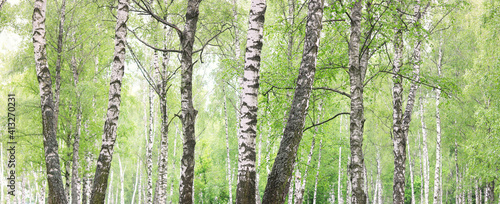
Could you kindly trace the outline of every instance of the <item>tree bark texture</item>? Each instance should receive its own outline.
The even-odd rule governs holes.
[[[340,145],[339,150],[339,161],[338,178],[338,190],[337,194],[338,198],[338,204],[343,204],[344,200],[343,202],[342,187],[342,158],[341,151],[342,153],[342,148]]]
[[[288,180],[292,173],[298,147],[302,138],[303,131],[307,109],[314,79],[319,42],[322,25],[323,8],[324,0],[311,0],[308,5],[309,10],[307,17],[306,32],[302,60],[297,80],[297,84],[290,111],[289,116],[281,142],[280,147],[267,183],[263,199],[263,203],[269,203],[273,204],[282,203],[285,201],[287,191],[290,184]]]
[[[367,196],[364,190],[364,178],[363,174],[364,158],[362,149],[363,139],[363,129],[365,120],[364,116],[363,97],[363,87],[362,68],[360,65],[360,54],[359,49],[361,30],[361,23],[362,0],[357,0],[351,10],[351,30],[349,46],[349,65],[350,85],[351,101],[350,124],[350,136],[351,162],[349,168],[351,175],[350,180],[352,184],[352,203],[356,204],[360,203],[363,204],[367,202]]]
[[[125,65],[125,52],[127,29],[126,23],[128,19],[128,13],[129,9],[128,0],[119,0],[117,15],[117,21],[115,29],[115,47],[113,59],[109,94],[109,98],[106,121],[105,120],[104,129],[103,140],[101,149],[97,164],[93,187],[92,186],[91,204],[103,204],[104,202],[107,185],[107,182],[112,160],[113,150],[116,139],[117,123],[118,122],[121,99],[121,88]]]
[[[394,165],[393,188],[393,204],[404,204],[405,180],[406,150],[405,146],[406,144],[406,140],[403,129],[403,116],[402,105],[403,101],[402,96],[403,93],[402,78],[399,74],[402,64],[402,55],[403,47],[402,30],[398,28],[400,23],[399,20],[402,19],[402,13],[397,11],[396,17],[396,27],[394,30],[395,34],[394,39],[394,50],[395,54],[393,62],[393,100],[393,131]],[[402,3],[397,0],[398,5]]]
[[[427,131],[425,122],[424,117],[424,106],[425,100],[423,96],[421,96],[420,99],[420,113],[422,132],[423,137],[422,144],[423,142],[422,161],[423,177],[424,181],[423,183],[424,189],[424,198],[423,202],[425,203],[429,203],[429,170],[428,152],[427,145]]]
[[[57,112],[55,112],[55,106],[52,91],[52,81],[47,61],[46,44],[46,38],[45,21],[46,17],[45,13],[46,9],[46,0],[36,0],[34,3],[34,10],[32,18],[33,28],[33,38],[34,52],[36,67],[37,78],[39,83],[39,88],[41,103],[42,123],[43,127],[44,145],[45,158],[48,184],[49,188],[49,204],[65,204],[68,202],[64,192],[64,187],[62,181],[58,151],[58,145],[56,136],[57,128]]]
[[[184,139],[183,142],[183,154],[181,160],[181,175],[179,191],[179,203],[185,204],[189,204],[193,203],[194,180],[195,150],[196,141],[195,140],[195,119],[198,111],[194,109],[192,95],[192,83],[193,65],[192,61],[193,47],[199,13],[199,5],[202,0],[189,0],[185,17],[186,17],[186,22],[184,30],[182,33],[181,44],[182,48],[181,67],[181,113],[182,131]]]
[[[160,152],[160,156],[158,164],[158,172],[157,189],[155,197],[159,203],[165,203],[167,198],[167,183],[168,175],[167,177],[168,155],[168,116],[167,93],[167,71],[168,55],[164,55],[162,70],[160,71],[158,65],[155,65],[155,67],[158,71],[160,76],[160,82],[159,87],[160,91],[159,95],[161,124],[161,133]],[[155,58],[156,64],[158,64],[158,55],[155,51]]]
[[[441,181],[440,174],[439,176],[441,165],[441,150],[440,152],[441,146],[441,126],[439,109],[440,99],[441,90],[440,89],[436,89],[436,129],[437,133],[436,138],[436,165],[435,169],[434,190],[434,195],[433,204],[437,204],[439,200],[439,197],[441,189],[440,187]],[[442,76],[441,75],[441,73],[442,59],[443,55],[441,47],[442,47],[441,43],[440,42],[440,47],[438,53],[438,61],[437,65],[438,71],[438,77]]]
[[[148,132],[146,142],[147,140],[146,147],[146,172],[147,176],[146,181],[147,179],[146,190],[146,195],[145,200],[146,198],[146,204],[152,204],[153,202],[153,180],[152,176],[153,168],[153,160],[152,156],[154,136],[153,133],[154,116],[153,111],[154,105],[153,96],[154,98],[152,87],[149,87],[148,106],[149,104],[149,115],[148,113],[149,119],[147,124],[147,128]]]
[[[73,79],[77,100],[76,130],[74,134],[73,148],[72,161],[72,165],[71,188],[71,204],[78,204],[80,200],[79,197],[80,193],[79,191],[80,187],[79,170],[78,172],[79,166],[79,152],[80,140],[82,120],[82,105],[80,99],[80,92],[78,87],[79,79],[79,75],[77,67],[74,56],[72,62]]]
[[[238,138],[239,148],[238,175],[238,179],[236,201],[238,203],[256,203],[256,169],[255,165],[256,159],[256,154],[255,150],[256,146],[257,120],[258,101],[259,75],[261,52],[263,44],[263,31],[266,7],[266,0],[252,0],[249,17],[249,27],[247,35],[247,45],[245,56],[245,64],[242,85],[242,99],[240,109],[240,130]]]

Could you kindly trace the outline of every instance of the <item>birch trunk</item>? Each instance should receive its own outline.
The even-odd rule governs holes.
[[[485,193],[487,192],[487,196],[485,196],[485,203],[489,204],[493,204],[495,202],[494,191],[495,186],[495,182],[493,179],[492,181],[486,184]]]
[[[256,195],[255,193],[256,204],[261,204],[260,193],[259,189],[260,175],[261,158],[262,142],[262,133],[260,133],[260,137],[258,147],[257,159],[256,174],[256,180],[255,187]]]
[[[60,94],[61,80],[61,75],[60,77],[62,59],[64,31],[65,16],[66,14],[65,10],[66,6],[66,0],[62,0],[61,7],[59,13],[59,25],[58,29],[57,48],[57,55],[55,71],[56,72],[55,81],[55,88],[54,99],[55,103],[54,108],[56,121],[58,121],[59,109]],[[56,124],[56,129],[57,127],[57,122]]]
[[[478,204],[481,204],[481,194],[480,189],[478,185],[478,181],[476,178],[475,183],[475,200],[476,202],[474,203]]]
[[[352,188],[350,180],[347,180],[346,185],[346,198],[345,200],[346,204],[351,204],[352,200]],[[345,169],[347,169],[347,178],[350,178],[350,174],[351,174],[349,170],[349,166]],[[348,164],[352,163],[351,162],[351,159],[349,155],[348,157]]]
[[[125,203],[124,192],[124,182],[125,184],[124,177],[125,171],[122,167],[121,159],[122,158],[118,157],[119,161],[120,175],[121,188],[120,189],[120,204],[124,204]]]
[[[382,201],[382,199],[383,191],[381,177],[381,162],[380,153],[381,152],[377,151],[377,184],[378,191],[375,197],[376,197],[377,202],[375,203],[380,204],[384,203]]]
[[[104,126],[104,130],[102,146],[97,164],[91,199],[91,204],[103,204],[104,202],[107,185],[108,176],[111,165],[113,150],[116,139],[116,132],[119,113],[119,109],[121,101],[121,88],[125,65],[125,49],[127,29],[126,24],[128,17],[129,6],[128,5],[128,0],[119,0],[117,15],[117,21],[115,29],[115,48],[112,66],[111,83],[110,81],[109,98],[107,116]]]
[[[228,181],[229,193],[229,203],[233,204],[232,197],[232,175],[230,157],[229,141],[228,122],[227,107],[225,91],[223,88],[224,96],[224,108],[225,126],[226,140],[226,144],[227,160],[226,158],[227,166],[227,170],[226,172]]]
[[[132,195],[131,204],[134,204],[135,200],[136,190],[137,192],[137,187],[139,179],[139,173],[140,161],[137,162],[136,173],[136,179],[134,187],[134,190]]]
[[[193,64],[192,62],[193,46],[199,13],[199,5],[202,0],[188,0],[188,3],[186,15],[186,22],[184,30],[182,33],[181,44],[182,48],[181,67],[181,119],[184,139],[183,142],[183,153],[181,161],[181,175],[179,191],[179,203],[188,204],[193,203],[194,191],[194,173],[195,157],[194,159],[196,142],[195,139],[195,119],[198,111],[194,109],[192,95],[192,82]]]
[[[440,118],[439,108],[441,91],[440,89],[436,89],[436,127],[437,131],[436,140],[436,163],[434,185],[434,197],[433,204],[437,204],[439,199],[439,195],[441,190],[440,187],[441,179],[439,175],[441,166],[441,130],[440,123],[441,125]],[[440,45],[438,55],[438,61],[437,65],[438,71],[438,77],[442,76],[441,75],[442,58],[443,56],[441,42]]]
[[[146,204],[152,204],[153,202],[152,197],[153,199],[153,183],[152,179],[153,163],[152,158],[153,140],[153,125],[154,121],[153,117],[153,102],[153,97],[154,97],[152,88],[150,86],[149,91],[149,97],[148,95],[149,103],[149,114],[148,131],[147,138],[146,155],[146,159],[147,171],[146,169],[147,176],[146,195],[145,200],[146,198]]]
[[[168,156],[168,121],[167,88],[167,73],[168,55],[164,55],[162,70],[159,70],[158,60],[158,56],[155,51],[155,62],[156,60],[155,69],[159,72],[160,78],[160,82],[159,86],[160,90],[159,97],[160,106],[161,124],[161,133],[160,152],[160,156],[158,164],[158,178],[156,186],[157,190],[155,196],[155,200],[158,199],[157,201],[162,204],[166,202],[167,192],[166,194],[168,174],[167,176]]]
[[[458,158],[458,145],[456,139],[455,140],[455,152],[454,150],[455,156],[456,178],[456,184],[457,192],[461,192],[460,183],[459,175]],[[456,197],[456,201],[454,201],[458,204],[461,204],[462,202],[460,194],[457,194]]]
[[[259,83],[259,74],[263,35],[263,29],[266,7],[266,0],[253,0],[251,6],[249,18],[249,29],[247,35],[247,46],[245,56],[245,65],[242,86],[242,102],[240,108],[240,130],[238,139],[239,147],[238,178],[236,201],[238,203],[256,203],[256,166],[255,168],[256,154],[255,150],[257,127],[258,93]]]
[[[415,204],[416,203],[415,198],[414,186],[414,182],[413,167],[413,163],[411,159],[411,154],[410,147],[408,139],[407,142],[408,155],[409,163],[410,178],[411,184],[411,204]]]
[[[58,151],[58,145],[56,136],[57,130],[57,112],[55,112],[55,106],[52,91],[52,82],[47,60],[45,33],[46,5],[46,0],[36,0],[34,3],[34,10],[32,18],[33,28],[33,37],[34,53],[36,65],[36,71],[39,84],[43,130],[44,140],[44,147],[48,186],[49,186],[49,204],[65,204],[68,202],[64,192],[64,187],[62,181]]]
[[[337,191],[338,199],[338,204],[343,204],[344,202],[342,192],[342,167],[341,163],[342,159],[342,154],[341,156],[342,149],[340,145],[339,150],[339,161],[338,178],[338,193]]]
[[[393,194],[393,204],[404,204],[405,180],[406,148],[405,147],[406,144],[402,121],[403,117],[402,105],[403,101],[402,96],[403,93],[402,78],[399,74],[402,64],[403,40],[402,36],[404,32],[399,28],[401,24],[398,19],[402,19],[402,13],[398,11],[395,17],[396,21],[396,27],[394,30],[395,34],[394,39],[394,48],[393,73],[393,136],[394,158]],[[397,4],[401,4],[401,0],[397,0]],[[398,5],[399,9],[402,6]]]
[[[322,140],[320,140],[319,150],[318,155],[318,162],[316,174],[315,179],[314,193],[313,198],[313,204],[316,204],[317,194],[317,187],[319,175],[320,166],[321,162],[321,156],[322,144]]]
[[[302,181],[299,182],[299,186],[297,191],[295,195],[295,203],[298,204],[302,204],[304,200],[304,196],[306,183],[308,174],[309,167],[311,163],[313,152],[315,145],[315,138],[318,131],[318,126],[315,126],[312,140],[310,150],[303,177],[302,176]],[[322,106],[320,103],[319,108],[319,115],[321,115],[317,118],[316,123],[320,123],[319,122],[321,116]]]
[[[420,99],[420,114],[422,131],[423,139],[422,141],[423,145],[423,155],[422,159],[423,163],[423,174],[424,184],[423,182],[424,188],[424,202],[425,204],[429,203],[429,162],[428,158],[427,137],[427,130],[424,118],[424,108],[425,98],[421,96]]]
[[[353,193],[352,198],[352,203],[356,204],[360,203],[363,204],[367,202],[367,197],[364,186],[365,182],[364,173],[364,158],[362,149],[363,141],[363,129],[365,120],[364,116],[363,95],[363,83],[364,79],[362,77],[363,69],[360,65],[360,54],[359,49],[361,30],[362,4],[362,0],[357,0],[351,10],[351,30],[349,46],[349,69],[351,101],[350,124],[350,138],[351,158],[351,162],[349,167],[351,184]]]
[[[109,190],[107,198],[108,198],[107,201],[108,204],[110,204],[112,201],[111,200],[113,196],[112,197],[112,192],[113,176],[113,172],[111,169],[110,179],[111,177],[109,185],[110,190]]]
[[[79,197],[80,193],[79,192],[80,184],[79,173],[78,168],[79,170],[79,145],[81,132],[82,114],[82,106],[81,101],[77,101],[76,129],[74,136],[73,147],[72,164],[71,187],[71,204],[78,204],[80,200]],[[79,79],[79,75],[76,64],[76,60],[73,56],[72,61],[73,81],[75,89],[77,100],[80,100],[80,92],[78,87]]]
[[[311,0],[308,5],[309,8],[306,27],[306,32],[302,60],[297,80],[297,84],[290,111],[289,116],[281,142],[280,147],[267,183],[263,199],[263,203],[283,203],[290,184],[288,180],[292,174],[293,168],[293,164],[295,160],[298,147],[302,138],[303,130],[311,91],[314,79],[317,55],[322,25],[323,7],[323,0]]]

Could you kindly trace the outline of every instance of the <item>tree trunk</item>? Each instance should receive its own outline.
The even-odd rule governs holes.
[[[256,170],[256,178],[255,189],[256,193],[255,194],[256,204],[261,204],[260,193],[259,189],[260,175],[261,158],[262,144],[262,133],[260,133],[260,137],[258,145],[257,163]]]
[[[313,199],[313,204],[316,204],[317,194],[317,187],[319,175],[320,166],[321,162],[321,156],[322,144],[322,140],[320,140],[320,143],[318,155],[318,161],[317,170],[315,178],[314,194]]]
[[[134,204],[135,200],[135,196],[137,191],[137,187],[139,179],[139,173],[140,161],[137,161],[136,174],[136,178],[134,188],[133,194],[132,195],[131,204]]]
[[[487,191],[487,196],[485,196],[485,203],[489,204],[493,204],[495,202],[494,191],[495,186],[495,182],[493,179],[492,181],[486,184],[485,193],[485,195]]]
[[[73,56],[72,61],[73,81],[75,89],[77,101],[76,129],[74,136],[73,146],[72,163],[71,187],[71,204],[78,204],[80,200],[79,197],[80,193],[79,192],[80,185],[79,172],[78,173],[79,165],[79,145],[81,132],[82,114],[82,105],[80,99],[80,92],[78,87],[79,79],[79,75],[76,64],[76,60]]]
[[[119,109],[121,101],[121,92],[122,78],[124,73],[125,61],[125,49],[127,29],[126,24],[128,17],[129,6],[128,5],[128,0],[119,0],[117,16],[117,21],[115,29],[115,48],[112,66],[111,82],[110,83],[108,108],[106,120],[104,126],[104,132],[102,145],[96,169],[91,199],[91,204],[103,204],[104,202],[109,172],[111,165],[113,150],[116,139],[116,132],[119,115]]]
[[[441,190],[440,187],[441,179],[439,175],[441,166],[441,134],[439,106],[440,102],[440,95],[441,91],[440,89],[436,89],[436,127],[437,131],[436,140],[437,141],[436,146],[436,161],[434,189],[434,197],[433,204],[437,204],[438,203],[439,195]],[[438,61],[437,65],[438,71],[438,77],[442,76],[441,75],[442,58],[443,56],[441,42],[440,44],[438,56]]]
[[[227,160],[226,158],[227,164],[227,170],[226,172],[228,181],[228,185],[229,189],[228,188],[229,198],[229,203],[233,204],[232,197],[232,175],[230,158],[229,139],[228,124],[227,107],[225,91],[223,88],[224,96],[224,108],[225,126],[226,140],[226,144]]]
[[[303,130],[311,91],[314,79],[317,55],[322,25],[323,7],[323,0],[311,0],[308,6],[309,8],[306,27],[306,32],[303,52],[303,56],[297,80],[297,84],[290,111],[289,116],[281,142],[280,147],[267,183],[263,199],[263,203],[282,203],[284,202],[289,184],[288,179],[291,175],[293,170],[292,166],[295,160],[298,147],[302,138]]]
[[[164,55],[162,70],[159,70],[158,61],[158,56],[156,51],[154,55],[156,63],[155,67],[158,72],[160,76],[160,83],[159,87],[160,91],[159,96],[160,107],[161,121],[161,133],[160,152],[160,156],[158,164],[158,178],[156,186],[157,190],[155,196],[155,200],[161,204],[166,203],[167,195],[166,188],[167,190],[167,181],[168,177],[167,173],[168,159],[168,111],[167,98],[167,73],[168,55]]]
[[[52,91],[52,82],[47,60],[45,32],[45,22],[46,0],[36,0],[34,3],[34,10],[32,18],[33,26],[33,37],[34,53],[35,57],[37,78],[39,83],[39,88],[41,103],[42,122],[43,126],[44,143],[44,147],[48,186],[49,186],[49,204],[65,204],[68,202],[64,192],[64,187],[62,181],[58,151],[58,145],[56,136],[57,128],[57,119]]]
[[[408,156],[409,162],[410,179],[411,183],[411,204],[415,204],[416,203],[415,199],[414,184],[413,164],[413,163],[411,159],[411,154],[410,147],[408,139],[407,141]]]
[[[185,29],[182,33],[181,44],[182,48],[181,67],[181,117],[184,141],[183,139],[183,153],[181,161],[181,175],[179,191],[179,203],[185,204],[189,204],[193,203],[194,176],[194,172],[195,158],[194,160],[196,140],[195,139],[195,120],[197,113],[193,106],[192,93],[192,82],[193,64],[192,62],[193,46],[199,13],[199,5],[202,0],[189,0],[187,8]]]
[[[118,157],[119,161],[120,175],[120,181],[121,185],[120,192],[120,204],[124,204],[125,203],[124,192],[124,182],[125,184],[124,177],[125,171],[122,167],[122,165],[120,157]]]
[[[297,192],[296,191],[295,203],[298,204],[302,204],[304,200],[304,196],[306,183],[308,174],[309,167],[311,163],[313,152],[315,145],[315,138],[318,131],[318,126],[315,126],[312,140],[310,150],[303,177],[301,182],[299,182],[299,186]],[[320,103],[319,108],[319,115],[316,121],[318,124],[321,116],[322,106]]]
[[[461,192],[460,183],[459,175],[458,158],[458,145],[456,139],[455,140],[455,164],[456,170],[456,185],[455,185],[457,189],[457,193]],[[460,194],[457,194],[456,197],[456,201],[454,201],[458,204],[461,204],[462,202]]]
[[[256,159],[255,144],[257,129],[258,92],[259,84],[259,74],[263,35],[263,29],[266,7],[266,0],[253,0],[251,6],[249,18],[249,29],[247,35],[247,45],[245,57],[245,65],[242,86],[242,101],[240,109],[240,133],[238,138],[239,148],[238,177],[236,203],[255,203],[256,170],[255,163]]]
[[[384,203],[382,201],[383,190],[381,178],[381,164],[380,151],[377,150],[377,184],[378,191],[376,195],[375,196],[377,201],[376,204],[380,204]]]
[[[154,107],[153,102],[154,104],[153,97],[154,97],[152,88],[150,86],[149,91],[149,97],[148,95],[149,101],[149,116],[147,140],[146,153],[147,176],[146,195],[145,200],[146,198],[146,204],[152,204],[153,202],[152,197],[153,199],[153,183],[152,179],[153,163],[152,155],[153,143],[153,125],[154,121],[153,110]]]
[[[363,177],[364,158],[362,149],[363,141],[363,129],[365,120],[364,116],[363,97],[363,83],[364,79],[362,77],[363,69],[360,65],[360,56],[359,49],[361,30],[361,25],[360,23],[362,15],[361,13],[362,9],[362,0],[357,0],[351,10],[351,30],[349,46],[349,68],[351,101],[350,124],[350,136],[351,162],[349,168],[353,194],[352,199],[352,203],[356,204],[360,203],[363,204],[367,202],[367,196],[364,190],[364,175]]]
[[[345,203],[347,204],[351,204],[352,200],[352,188],[351,184],[352,184],[349,179],[348,179],[346,183],[346,196]],[[347,178],[350,178],[350,174],[351,174],[349,170],[349,164],[351,163],[351,159],[349,155],[348,158],[348,165],[346,169],[347,169]]]
[[[56,72],[55,81],[55,86],[54,101],[55,103],[54,108],[56,121],[58,121],[59,111],[60,93],[61,79],[61,75],[60,77],[62,59],[64,31],[65,15],[66,0],[62,0],[61,7],[59,13],[59,25],[58,29],[57,48],[57,55],[55,71]],[[57,122],[56,124],[56,130],[57,128]]]
[[[393,204],[404,204],[405,180],[406,149],[405,146],[406,143],[402,123],[403,116],[402,105],[402,95],[403,93],[402,78],[399,74],[402,64],[403,44],[402,33],[403,31],[399,28],[399,19],[402,19],[402,13],[398,11],[395,18],[397,27],[394,30],[395,34],[394,39],[394,50],[395,54],[393,62],[393,100],[393,136],[394,158],[393,194]],[[401,1],[397,0],[397,4],[401,4]]]
[[[342,149],[340,145],[339,147],[339,161],[338,178],[338,193],[337,191],[338,199],[338,204],[343,204],[344,202],[342,192],[342,164],[341,166],[342,162],[341,163],[342,159],[341,150]]]
[[[424,118],[424,107],[425,99],[422,95],[420,98],[420,113],[422,132],[423,137],[422,141],[423,145],[422,162],[423,175],[424,183],[423,181],[424,189],[424,202],[425,204],[429,203],[429,163],[428,159],[427,138],[427,130]]]
[[[110,178],[111,178],[109,185],[110,190],[109,190],[107,198],[107,204],[110,204],[112,201],[111,200],[113,196],[112,195],[113,191],[112,193],[113,188],[112,190],[113,178],[113,170],[111,170]]]

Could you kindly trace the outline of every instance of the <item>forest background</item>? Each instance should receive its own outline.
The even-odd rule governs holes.
[[[286,190],[278,189],[284,203],[500,203],[500,76],[499,46],[500,0],[400,1],[369,0],[361,1],[276,0],[256,1],[268,5],[263,14],[249,11],[258,8],[246,0],[221,0],[129,1],[123,57],[116,57],[114,41],[119,5],[117,1],[75,0],[46,1],[46,57],[58,105],[55,141],[59,158],[63,197],[74,203],[89,203],[94,190],[98,158],[106,138],[109,83],[115,72],[112,65],[120,58],[125,71],[121,84],[121,104],[109,172],[101,200],[106,203],[232,203],[249,195],[258,203],[265,199],[274,171],[287,173]],[[40,100],[41,92],[34,54],[33,13],[37,4],[32,1],[2,0],[0,6],[0,96],[0,117],[8,122],[8,93],[16,94],[16,197],[8,195],[8,123],[0,125],[1,138],[0,203],[52,203],[48,185]],[[307,16],[315,2],[322,6],[320,36],[307,109],[299,132],[293,161],[279,169],[275,159],[284,145],[295,97],[308,41],[313,34],[305,32],[315,24]],[[252,59],[245,56],[249,49],[247,40],[253,14],[266,16],[252,19],[263,25],[257,68],[259,77],[254,139],[246,140],[242,131],[243,112],[247,64]],[[192,139],[185,136],[184,108],[181,103],[184,75],[192,67],[193,130]],[[253,145],[254,175],[249,183],[255,186],[254,192],[239,192],[246,180],[241,177],[246,167],[241,165],[242,145]],[[195,22],[191,67],[183,63],[190,19],[188,3],[199,3],[199,15]],[[182,158],[189,145],[194,140],[192,192],[185,190]],[[361,86],[361,110],[352,104],[357,98]],[[354,73],[362,77],[356,83]]]

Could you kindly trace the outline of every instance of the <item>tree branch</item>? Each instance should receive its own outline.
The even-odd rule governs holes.
[[[332,120],[341,115],[350,115],[350,113],[346,112],[342,112],[337,114],[331,118],[326,120],[319,123],[314,124],[304,129],[303,132],[307,131],[307,130],[316,126],[318,126],[328,122]]]

